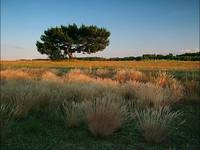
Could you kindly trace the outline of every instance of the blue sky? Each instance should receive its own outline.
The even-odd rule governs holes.
[[[93,54],[90,56],[111,57],[138,56],[144,53],[153,53],[166,54],[170,53],[177,54],[187,51],[197,51],[199,48],[199,0],[1,0],[1,59],[41,58],[45,58],[48,56],[41,55],[38,53],[35,45],[36,42],[47,28],[61,25],[66,25],[74,23],[79,25],[84,24],[89,25],[93,24],[98,26],[107,28],[111,33],[110,40],[110,44],[104,51]],[[77,53],[76,56],[80,56]]]

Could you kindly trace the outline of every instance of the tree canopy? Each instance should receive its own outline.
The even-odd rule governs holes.
[[[46,30],[42,36],[41,34],[41,38],[40,38],[42,42],[38,41],[36,42],[37,50],[42,54],[47,54],[50,59],[58,59],[71,58],[73,57],[73,53],[77,52],[78,53],[88,54],[93,53],[104,50],[109,44],[109,40],[110,32],[108,31],[104,28],[97,28],[99,27],[93,25],[89,26],[82,25],[79,27],[75,24],[66,26],[61,25],[60,27],[53,27]]]

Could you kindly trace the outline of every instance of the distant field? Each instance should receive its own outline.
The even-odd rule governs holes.
[[[199,70],[200,66],[200,62],[198,61],[149,61],[87,61],[75,60],[71,60],[69,61],[1,61],[1,69],[12,68],[114,68],[129,68],[139,70],[189,70],[187,71],[195,70]]]

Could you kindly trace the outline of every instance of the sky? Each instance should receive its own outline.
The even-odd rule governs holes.
[[[110,40],[110,44],[104,51],[89,55],[85,55],[75,54],[75,56],[85,56],[110,57],[138,56],[144,54],[166,54],[171,53],[176,54],[180,54],[184,52],[188,52],[199,51],[199,0],[1,0],[1,59],[7,60],[20,59],[47,58],[47,55],[42,55],[37,51],[36,42],[47,28],[63,25],[67,25],[75,23],[79,25],[83,24],[88,25],[96,25],[99,27],[104,27],[111,32]]]

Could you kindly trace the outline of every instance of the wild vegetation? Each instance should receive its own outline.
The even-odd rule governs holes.
[[[0,73],[1,77],[1,139],[2,149],[48,149],[48,147],[56,147],[56,149],[199,149],[200,145],[199,140],[199,121],[198,117],[200,112],[199,107],[200,102],[199,85],[199,75],[197,71],[184,77],[180,72],[176,73],[167,71],[142,71],[131,69],[75,69],[67,70],[57,69],[33,68],[9,69],[8,67],[2,69]]]

